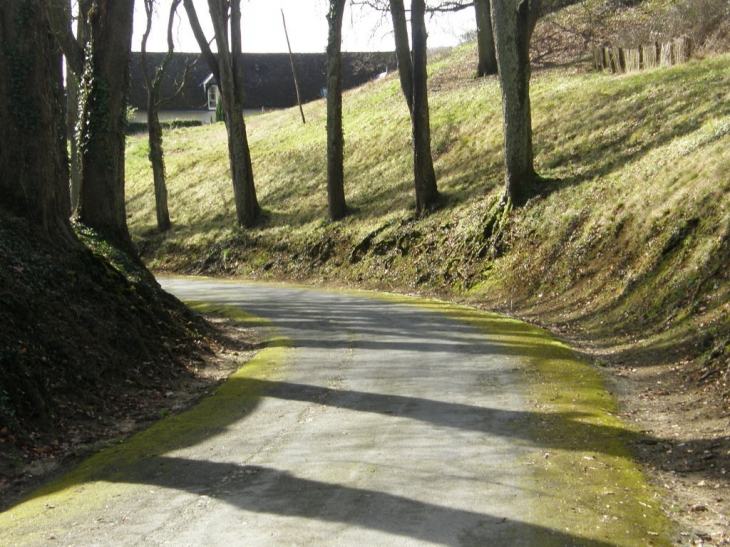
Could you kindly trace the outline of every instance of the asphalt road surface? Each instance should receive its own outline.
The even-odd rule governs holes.
[[[468,324],[422,308],[371,296],[286,287],[183,279],[163,279],[162,286],[182,299],[226,303],[270,320],[291,343],[271,366],[273,373],[248,380],[263,392],[254,405],[227,417],[224,427],[212,428],[209,435],[174,449],[146,456],[133,470],[119,469],[99,473],[100,490],[76,488],[85,510],[73,510],[71,502],[46,502],[33,533],[19,531],[5,536],[8,545],[232,546],[517,546],[580,545],[598,547],[618,545],[610,540],[587,539],[550,523],[550,500],[535,493],[530,463],[536,448],[529,432],[521,356]]]

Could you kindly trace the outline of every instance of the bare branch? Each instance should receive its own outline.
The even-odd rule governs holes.
[[[146,26],[142,37],[141,46],[141,56],[142,70],[146,87],[150,93],[153,88],[150,72],[147,61],[147,53],[146,48],[148,39],[151,32],[154,3],[154,0],[144,0],[144,5],[146,16]]]
[[[220,84],[220,69],[218,60],[210,48],[210,43],[206,38],[201,26],[192,0],[182,0],[196,40],[207,63],[216,80]],[[221,50],[221,45],[218,43],[218,49]]]
[[[474,0],[452,0],[450,1],[445,1],[433,6],[427,6],[426,13],[441,13],[458,12],[470,8],[474,6]]]
[[[63,52],[72,71],[78,76],[82,75],[84,68],[84,54],[83,47],[74,36],[72,29],[72,20],[70,6],[68,0],[44,0],[45,13],[53,34],[60,47]],[[79,10],[82,18],[86,15],[83,13],[84,7],[87,2],[80,2]]]
[[[200,60],[202,56],[198,56],[195,61],[186,65],[182,78],[176,81],[176,86],[172,95],[168,97],[160,98],[157,106],[170,102],[182,93],[191,75],[194,68]],[[171,59],[174,50],[173,27],[177,9],[183,0],[173,0],[170,10],[168,22],[167,34],[168,48],[168,55],[163,65],[165,69],[167,65],[167,58]]]

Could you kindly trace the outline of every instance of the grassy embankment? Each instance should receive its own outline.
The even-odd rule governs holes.
[[[512,215],[505,238],[497,245],[483,237],[483,217],[502,190],[502,127],[498,82],[493,78],[472,80],[473,46],[465,46],[432,60],[429,77],[433,152],[440,190],[446,198],[442,209],[424,220],[414,220],[409,120],[396,75],[345,95],[346,195],[354,214],[338,224],[326,221],[325,106],[322,101],[304,106],[309,123],[302,125],[297,110],[274,112],[247,120],[258,194],[267,216],[258,228],[248,231],[236,230],[223,125],[174,130],[164,136],[173,229],[164,235],[155,232],[151,176],[144,137],[131,138],[127,147],[129,226],[151,268],[174,272],[293,280],[445,295],[538,319],[565,332],[578,329],[595,341],[643,348],[670,361],[702,354],[707,357],[702,374],[725,390],[730,324],[730,284],[727,266],[730,253],[730,56],[715,57],[682,66],[620,77],[562,69],[535,71],[532,88],[533,121],[537,171],[550,180],[526,206]]]

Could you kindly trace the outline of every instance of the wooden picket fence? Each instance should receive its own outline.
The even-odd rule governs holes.
[[[620,74],[661,67],[673,66],[687,62],[693,54],[693,42],[691,38],[684,36],[669,42],[659,43],[659,42],[633,49],[616,47],[597,47],[593,49],[594,67],[600,71],[609,70],[614,74]]]

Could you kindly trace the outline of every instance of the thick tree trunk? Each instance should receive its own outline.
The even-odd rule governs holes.
[[[85,224],[95,229],[115,245],[137,257],[127,227],[124,193],[125,177],[125,137],[127,94],[129,86],[129,61],[131,46],[134,0],[98,0],[91,13],[91,55],[87,58],[82,84],[82,92],[85,96],[81,125],[80,141],[83,177],[78,212],[79,219]]]
[[[68,219],[70,205],[68,161],[66,149],[66,131],[62,76],[62,59],[45,18],[41,4],[16,0],[3,0],[0,4],[0,151],[0,205],[28,219],[50,237],[64,245],[76,245]]]
[[[535,177],[532,141],[531,112],[529,90],[530,74],[529,43],[539,3],[525,0],[491,0],[493,22],[502,96],[504,125],[505,165],[505,198],[515,206],[521,206],[530,198]]]
[[[477,28],[477,43],[478,57],[477,76],[480,77],[497,74],[498,70],[491,15],[490,0],[474,0]]]
[[[413,91],[412,124],[414,163],[414,171],[416,202],[416,214],[421,215],[433,207],[439,197],[431,152],[431,144],[429,110],[427,88],[427,35],[425,23],[425,0],[413,0],[411,12],[413,45]]]
[[[344,147],[342,113],[342,78],[341,33],[343,16],[346,0],[331,0],[328,16],[329,32],[327,50],[327,162],[328,204],[329,218],[334,221],[346,217],[347,209],[344,190]]]

